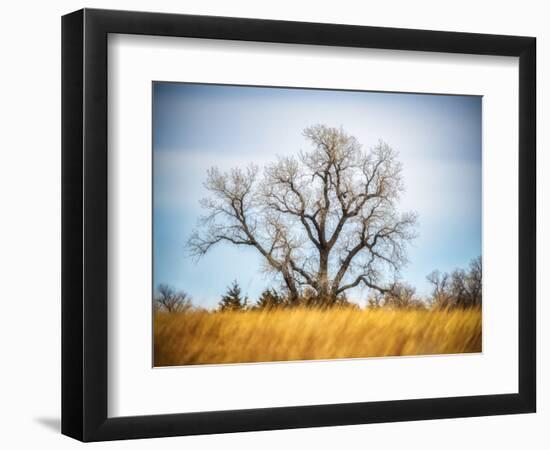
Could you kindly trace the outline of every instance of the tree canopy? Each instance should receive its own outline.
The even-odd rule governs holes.
[[[356,138],[337,128],[315,125],[304,130],[303,134],[310,143],[311,149],[290,157],[280,157],[262,169],[252,164],[245,168],[236,167],[225,173],[214,167],[207,171],[205,185],[210,195],[200,202],[205,212],[188,243],[191,254],[199,259],[220,243],[255,248],[263,258],[264,269],[280,278],[291,302],[297,301],[304,289],[313,289],[320,302],[327,304],[335,303],[348,290],[358,286],[363,286],[383,293],[389,290],[399,270],[406,261],[406,245],[415,235],[416,214],[412,212],[399,213],[397,206],[403,189],[402,168],[397,152],[382,141],[369,150],[364,150]]]

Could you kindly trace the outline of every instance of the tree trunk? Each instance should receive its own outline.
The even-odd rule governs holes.
[[[320,252],[320,258],[318,276],[318,282],[319,288],[317,289],[318,301],[322,304],[326,304],[330,302],[329,282],[328,269],[328,251],[324,250]]]
[[[289,292],[289,296],[288,300],[291,305],[296,305],[299,299],[299,293],[296,287],[296,285],[292,275],[286,272],[283,272],[283,278],[287,287]]]

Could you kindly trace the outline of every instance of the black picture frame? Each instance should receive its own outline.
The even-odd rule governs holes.
[[[92,441],[342,425],[536,412],[536,70],[536,38],[530,37],[478,34],[235,18],[84,9],[62,17],[62,433],[83,441]],[[108,252],[107,201],[107,37],[109,33],[202,38],[247,41],[490,55],[519,56],[519,289],[517,293],[519,313],[519,392],[505,394],[270,408],[108,418],[107,413],[108,386],[107,367],[107,256]]]

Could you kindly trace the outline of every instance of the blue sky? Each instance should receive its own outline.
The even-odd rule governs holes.
[[[230,86],[155,82],[153,86],[153,149],[154,177],[153,222],[154,284],[167,283],[188,292],[196,304],[213,307],[232,280],[237,279],[250,299],[256,299],[262,289],[274,283],[259,270],[261,259],[254,249],[224,245],[218,246],[198,262],[188,256],[186,243],[202,212],[198,201],[208,193],[203,185],[208,167],[215,166],[225,170],[253,162],[261,166],[274,160],[276,156],[294,155],[310,147],[301,134],[304,128],[317,123],[344,128],[368,149],[382,139],[399,152],[406,191],[400,200],[400,210],[415,210],[419,215],[418,237],[408,248],[409,263],[401,272],[401,278],[416,287],[419,295],[429,294],[429,285],[424,277],[435,268],[444,271],[467,266],[469,260],[481,254],[481,97],[391,93]],[[364,302],[369,292],[357,289],[352,297],[359,302]]]

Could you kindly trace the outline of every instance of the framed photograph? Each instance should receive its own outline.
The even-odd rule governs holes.
[[[524,37],[232,18],[84,9],[62,17],[62,433],[83,441],[94,441],[535,412],[536,398],[536,104],[536,39]]]

